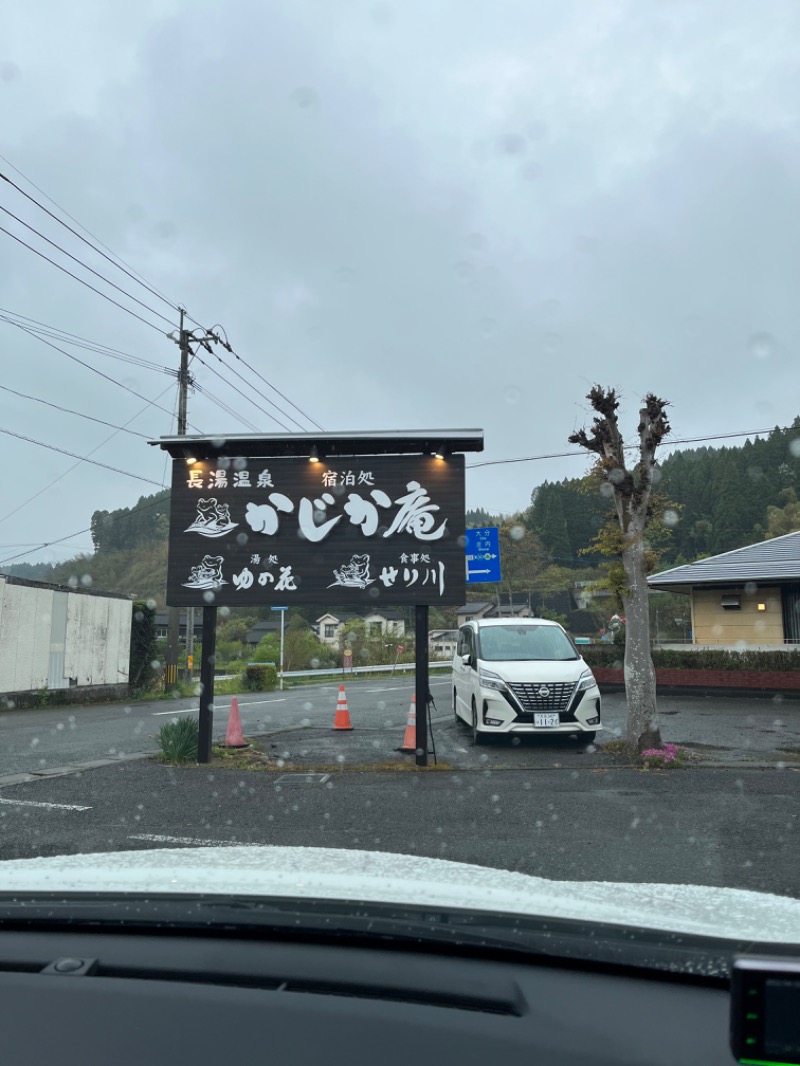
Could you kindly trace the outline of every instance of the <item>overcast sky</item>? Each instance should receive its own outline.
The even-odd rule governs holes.
[[[134,3],[42,0],[5,6],[0,52],[0,170],[55,213],[56,209],[11,167],[18,169],[167,298],[207,325],[220,322],[243,359],[327,430],[480,426],[487,451],[469,462],[569,451],[567,435],[587,418],[584,396],[594,382],[618,386],[625,398],[624,426],[632,433],[640,395],[651,390],[671,400],[675,437],[694,437],[788,424],[800,411],[800,50],[800,5],[794,0],[627,0],[405,0],[395,3],[366,0],[140,0]],[[87,528],[93,511],[130,505],[164,480],[164,456],[139,438],[0,390],[0,428],[118,467],[149,482],[89,465],[4,434],[0,561]],[[147,305],[146,309],[88,273],[2,211],[0,224],[147,319],[144,325],[0,233],[0,307],[115,348],[166,369],[177,366],[178,350],[164,335],[177,322],[173,308],[100,258],[6,183],[0,181],[0,204]],[[162,372],[56,343],[109,377],[109,381],[10,325],[0,322],[1,385],[153,437],[174,431],[175,381]],[[246,432],[246,426],[211,402],[214,396],[261,430],[280,426],[229,386],[230,381],[273,415],[255,386],[306,427],[310,423],[254,375],[221,351],[193,367],[203,392],[190,396],[189,423],[202,433]],[[468,470],[468,505],[506,512],[523,509],[537,483],[584,473],[588,462],[581,456]],[[60,560],[92,543],[87,533],[22,558]]]

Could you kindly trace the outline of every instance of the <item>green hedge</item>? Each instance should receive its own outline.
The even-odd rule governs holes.
[[[267,691],[276,688],[278,681],[278,677],[276,667],[270,664],[256,664],[247,666],[244,674],[244,688],[249,691]]]
[[[703,650],[653,649],[653,661],[656,668],[696,670],[770,672],[779,671],[800,672],[800,646],[796,651],[757,651]],[[620,647],[597,645],[578,648],[589,666],[598,667],[621,668],[624,649]]]

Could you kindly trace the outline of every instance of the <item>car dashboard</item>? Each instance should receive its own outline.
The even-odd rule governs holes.
[[[61,1066],[110,1061],[117,1066],[158,1066],[170,1063],[219,1064],[343,1062],[351,1066],[405,1066],[452,1061],[464,1066],[488,1062],[587,1066],[695,1063],[711,1066],[733,1062],[728,1043],[729,997],[726,980],[631,967],[610,967],[554,957],[509,953],[466,946],[439,950],[426,938],[397,940],[379,933],[364,937],[242,930],[233,923],[188,929],[76,921],[56,929],[35,921],[0,924],[0,1006],[3,1066],[56,1062]]]

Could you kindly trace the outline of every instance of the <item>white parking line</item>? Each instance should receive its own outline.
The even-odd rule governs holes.
[[[174,716],[178,714],[191,713],[198,713],[197,708],[188,708],[186,709],[177,709],[169,711],[159,712],[152,712],[151,716],[164,716],[169,715]]]
[[[34,807],[40,808],[82,811],[91,810],[91,806],[73,805],[54,803],[39,801],[29,801],[0,798],[0,804]]]
[[[169,843],[208,847],[231,846],[229,847],[241,846],[240,842],[234,842],[230,841],[181,837],[177,837],[165,835],[149,834],[130,835],[127,839],[156,843]]]

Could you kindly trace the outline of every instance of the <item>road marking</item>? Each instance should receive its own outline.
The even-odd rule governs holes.
[[[324,784],[330,779],[331,774],[308,772],[310,773],[303,773],[291,772],[293,773],[284,774],[277,778],[274,783],[276,786],[282,783],[287,784],[299,784],[303,785]]]
[[[170,711],[152,712],[150,716],[173,716],[186,713],[190,714],[199,713],[197,708],[190,708],[186,709],[177,709]],[[240,709],[245,709],[252,706],[288,701],[289,697],[276,698],[278,699],[241,702]],[[215,711],[224,711],[223,707],[215,705]]]
[[[242,842],[206,839],[200,839],[153,834],[138,834],[130,835],[127,839],[156,843],[169,843],[182,844],[194,846],[224,846],[231,847],[242,846]]]
[[[39,801],[29,801],[0,798],[0,804],[35,807],[39,808],[69,810],[82,811],[91,810],[92,806],[62,804]]]
[[[242,708],[258,705],[275,703],[288,701],[289,697],[281,697],[275,699],[252,701],[244,701],[240,704]]]

